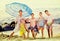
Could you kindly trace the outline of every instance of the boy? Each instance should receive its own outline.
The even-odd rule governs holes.
[[[47,22],[46,23],[48,34],[49,38],[54,36],[53,35],[52,25],[54,21],[54,20],[51,16],[51,15],[48,10],[45,10],[45,14],[47,15],[46,18],[47,16],[46,20]]]
[[[36,20],[34,16],[34,12],[33,14],[32,12],[30,21],[30,25],[29,29],[31,30],[33,38],[35,39],[36,37],[36,33],[34,32],[38,32],[38,30]]]

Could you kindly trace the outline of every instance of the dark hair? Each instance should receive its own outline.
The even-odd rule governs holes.
[[[34,14],[33,12],[31,15]]]
[[[22,12],[22,10],[19,10],[19,12]]]
[[[46,12],[48,12],[48,10],[43,11]]]
[[[42,12],[38,12],[41,14],[42,14]]]

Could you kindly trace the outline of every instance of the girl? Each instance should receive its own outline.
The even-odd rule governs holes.
[[[29,32],[30,32],[28,28],[30,27],[30,19],[28,17],[25,21],[26,27],[28,31],[27,34],[27,38],[29,38]]]
[[[44,30],[44,26],[45,22],[43,15],[42,17],[42,12],[39,13],[38,25],[38,29],[40,30],[41,28],[42,37],[43,39],[43,37],[44,33],[43,35]]]
[[[26,28],[25,21],[26,20],[22,19],[19,21],[21,22],[20,25],[20,36],[24,38],[25,39],[26,38],[25,33],[27,29]]]

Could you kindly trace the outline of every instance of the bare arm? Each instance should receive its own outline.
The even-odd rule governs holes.
[[[54,18],[52,21],[52,25],[54,22]]]
[[[28,32],[27,27],[26,29],[26,24],[24,24],[24,26],[27,32]]]

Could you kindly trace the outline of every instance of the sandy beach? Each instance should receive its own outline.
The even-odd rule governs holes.
[[[44,39],[41,38],[41,32],[38,34],[36,39],[33,39],[31,33],[30,34],[30,38],[28,39],[22,39],[19,35],[19,31],[16,33],[14,35],[11,39],[8,39],[10,34],[13,32],[11,31],[0,32],[0,41],[60,41],[60,25],[56,24],[53,24],[53,38],[50,38],[49,40],[47,33],[46,27],[45,26],[44,33]],[[26,34],[27,34],[27,33],[26,32]]]

